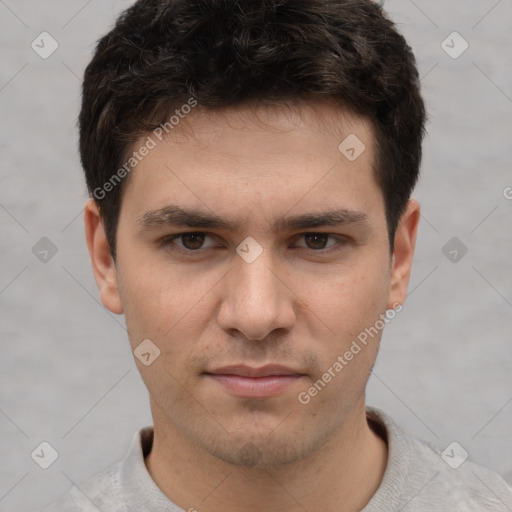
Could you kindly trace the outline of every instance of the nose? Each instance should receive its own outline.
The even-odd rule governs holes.
[[[222,301],[218,314],[218,323],[222,329],[232,335],[236,332],[242,333],[249,340],[263,340],[271,333],[276,330],[290,331],[296,319],[294,308],[294,294],[282,268],[274,262],[270,251],[266,250],[254,261],[250,264],[237,256],[234,261],[234,267],[225,278]]]

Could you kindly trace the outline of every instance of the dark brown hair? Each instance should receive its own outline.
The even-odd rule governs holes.
[[[132,167],[125,165],[136,140],[170,118],[174,111],[187,104],[214,109],[243,104],[276,103],[299,100],[327,99],[371,120],[376,136],[376,179],[383,193],[391,249],[396,227],[418,178],[426,116],[414,54],[378,4],[367,0],[139,0],[119,17],[113,29],[98,42],[93,58],[85,71],[81,112],[79,117],[80,153],[89,192],[98,204],[112,253],[115,259],[115,239],[124,181]]]

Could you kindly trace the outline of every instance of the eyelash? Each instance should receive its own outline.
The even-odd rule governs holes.
[[[201,248],[196,250],[183,248],[173,244],[174,240],[178,239],[186,235],[206,235],[206,237],[214,238],[205,232],[195,231],[193,232],[185,232],[164,237],[159,242],[159,246],[169,249],[176,252],[188,255],[199,254],[206,250],[210,248]],[[308,252],[317,255],[321,254],[323,255],[332,253],[340,250],[349,243],[349,239],[344,236],[321,232],[307,232],[297,235],[299,239],[309,235],[324,235],[335,239],[339,242],[334,246],[322,249],[310,249],[306,247],[298,247],[304,249]]]

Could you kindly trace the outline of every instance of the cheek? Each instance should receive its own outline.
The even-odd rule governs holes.
[[[339,271],[335,271],[328,274],[309,279],[302,280],[301,291],[300,295],[309,310],[315,314],[320,322],[324,324],[328,332],[339,340],[342,345],[357,335],[367,327],[374,324],[379,315],[386,310],[389,282],[386,270],[380,262],[361,264],[356,267],[340,267]]]
[[[315,349],[319,357],[318,373],[312,376],[310,387],[303,390],[311,399],[309,414],[321,414],[326,407],[332,408],[335,403],[336,415],[344,415],[347,409],[359,399],[365,388],[376,358],[382,331],[380,316],[386,311],[387,297],[387,282],[382,269],[374,266],[372,270],[368,269],[364,272],[340,272],[324,278],[322,282],[303,290],[308,298],[308,308],[313,312],[308,317],[307,324],[312,325],[319,325],[320,329],[312,335],[318,339]]]
[[[174,355],[187,345],[185,338],[194,339],[204,322],[208,320],[208,313],[205,309],[209,291],[214,287],[216,280],[205,276],[199,278],[196,274],[190,275],[176,267],[157,268],[154,264],[147,268],[142,263],[137,266],[137,271],[125,269],[119,273],[120,292],[125,314],[127,326],[132,347],[145,338],[153,340],[166,355]],[[170,343],[169,340],[179,340],[181,343]]]
[[[142,378],[153,396],[164,409],[171,406],[177,399],[185,403],[188,398],[185,389],[189,387],[187,364],[194,346],[193,341],[200,338],[201,322],[206,314],[201,298],[206,294],[208,288],[201,286],[198,279],[198,286],[191,286],[188,278],[183,277],[183,273],[153,267],[145,269],[139,266],[139,271],[120,273],[120,291],[124,307],[127,329],[131,347],[134,352],[143,340],[149,339],[159,348],[159,356],[149,365],[136,361]]]

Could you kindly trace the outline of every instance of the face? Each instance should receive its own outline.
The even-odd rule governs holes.
[[[242,107],[213,112],[195,110],[133,169],[124,191],[117,234],[117,265],[99,254],[104,235],[100,223],[89,222],[88,239],[103,302],[111,311],[124,314],[133,351],[148,338],[161,352],[148,366],[135,359],[150,395],[156,429],[177,431],[193,445],[225,461],[238,465],[273,467],[305,458],[335,433],[364,401],[364,391],[377,354],[381,331],[361,343],[361,332],[381,324],[384,313],[404,298],[415,231],[414,222],[398,230],[394,257],[390,254],[383,196],[373,175],[374,147],[371,125],[366,120],[322,104],[287,109]],[[366,146],[354,161],[337,148],[352,133]]]

